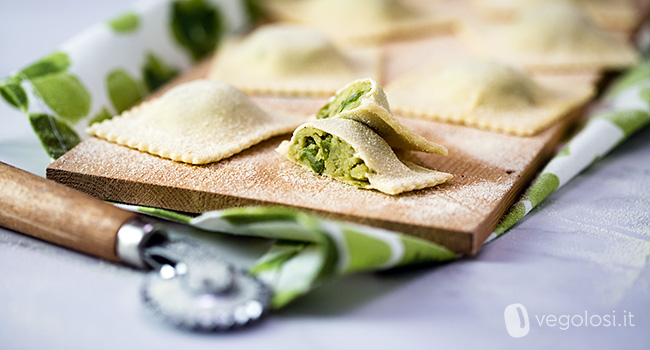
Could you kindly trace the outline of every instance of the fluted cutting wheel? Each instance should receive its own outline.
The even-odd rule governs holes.
[[[169,322],[182,328],[200,331],[224,331],[244,326],[259,320],[268,308],[271,297],[271,289],[258,279],[244,271],[235,269],[221,260],[212,261],[208,260],[189,266],[182,263],[175,266],[164,266],[157,272],[150,273],[142,289],[142,296],[148,308]]]

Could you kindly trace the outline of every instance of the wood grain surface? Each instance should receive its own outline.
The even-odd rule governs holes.
[[[534,137],[518,137],[456,125],[399,117],[403,124],[432,141],[445,145],[449,150],[449,157],[412,152],[401,156],[424,166],[453,174],[454,178],[447,183],[436,187],[393,196],[370,190],[361,190],[325,177],[317,177],[281,157],[274,150],[287,135],[268,140],[226,160],[201,166],[179,163],[94,138],[88,139],[50,165],[46,172],[48,178],[105,200],[157,207],[193,213],[237,206],[256,205],[277,205],[295,207],[329,218],[352,221],[397,231],[434,241],[460,253],[476,253],[510,206],[539,169],[550,157],[568,128],[578,120],[582,111],[577,110]],[[452,39],[431,39],[387,45],[384,49],[384,58],[387,62],[383,78],[389,80],[430,59],[428,52],[445,52],[461,57],[464,53]],[[311,115],[327,100],[323,98],[285,98],[256,96],[254,100],[265,108]],[[192,70],[170,86],[205,76],[209,61]]]
[[[0,225],[49,242],[115,262],[119,261],[116,250],[116,238],[119,228],[126,222],[136,217],[137,214],[123,210],[80,192],[0,162],[0,183],[2,183],[3,198],[0,202]]]

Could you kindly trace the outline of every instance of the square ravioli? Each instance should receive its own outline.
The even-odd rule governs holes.
[[[470,46],[481,55],[521,66],[530,71],[549,71],[578,72],[622,69],[633,65],[639,61],[639,53],[624,37],[615,35],[596,26],[580,7],[568,3],[556,2],[535,4],[518,13],[513,20],[499,24],[486,22],[467,23],[462,32],[462,36]]]
[[[562,2],[572,4],[578,6],[583,9],[596,24],[601,27],[609,30],[622,31],[631,31],[635,29],[642,17],[642,13],[636,7],[634,2],[630,0],[553,0],[556,2]],[[472,0],[472,5],[484,16],[496,20],[509,20],[516,16],[517,12],[524,10],[527,6],[533,6],[545,2],[549,0]]]
[[[533,135],[588,101],[593,94],[593,78],[589,77],[556,76],[546,79],[534,78],[521,70],[500,62],[485,60],[469,60],[451,64],[434,63],[405,76],[387,86],[386,92],[394,112],[402,115],[432,120],[455,123],[495,131],[524,136]]]
[[[305,119],[300,116],[284,115],[263,110],[255,104],[241,91],[225,83],[205,80],[199,80],[180,85],[170,90],[157,99],[143,104],[111,119],[91,125],[87,130],[89,134],[118,144],[176,161],[193,164],[202,164],[214,162],[229,157],[262,141],[277,135],[289,133]]]
[[[352,80],[369,77],[379,80],[381,71],[379,50],[372,48],[342,47],[333,45],[324,35],[312,29],[295,25],[283,24],[264,25],[238,41],[232,40],[219,49],[207,78],[228,82],[247,92],[259,94],[282,95],[328,95],[336,91],[339,87]]]
[[[440,33],[448,33],[452,31],[456,22],[454,15],[445,11],[446,7],[428,4],[427,6],[403,0],[304,0],[300,1],[273,1],[263,4],[277,20],[295,22],[306,24],[322,31],[335,40],[365,44],[371,42],[376,43],[398,38]]]

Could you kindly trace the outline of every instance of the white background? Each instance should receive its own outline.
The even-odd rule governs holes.
[[[646,128],[548,199],[510,233],[485,247],[478,256],[465,258],[449,264],[378,274],[359,274],[330,283],[267,318],[260,326],[232,334],[207,335],[186,333],[168,327],[151,318],[140,305],[138,292],[143,273],[94,259],[0,228],[0,349],[342,349],[531,348],[547,349],[555,347],[647,349],[650,342],[650,273],[650,129]],[[57,45],[95,22],[111,18],[126,8],[131,1],[49,0],[0,0],[0,73],[2,77],[55,49]],[[0,102],[0,160],[43,176],[49,161],[23,114]],[[633,312],[635,327],[582,327],[565,330],[536,324],[535,315],[597,314]],[[524,304],[532,321],[529,335],[513,340],[505,330],[504,309],[512,303]]]

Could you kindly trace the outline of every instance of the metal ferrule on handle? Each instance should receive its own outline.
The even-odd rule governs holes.
[[[145,261],[143,257],[143,253],[146,248],[155,244],[159,244],[163,241],[168,239],[167,235],[162,225],[156,223],[141,217],[137,217],[124,223],[119,229],[117,233],[116,250],[117,254],[121,261],[135,267],[144,269],[151,268]]]

